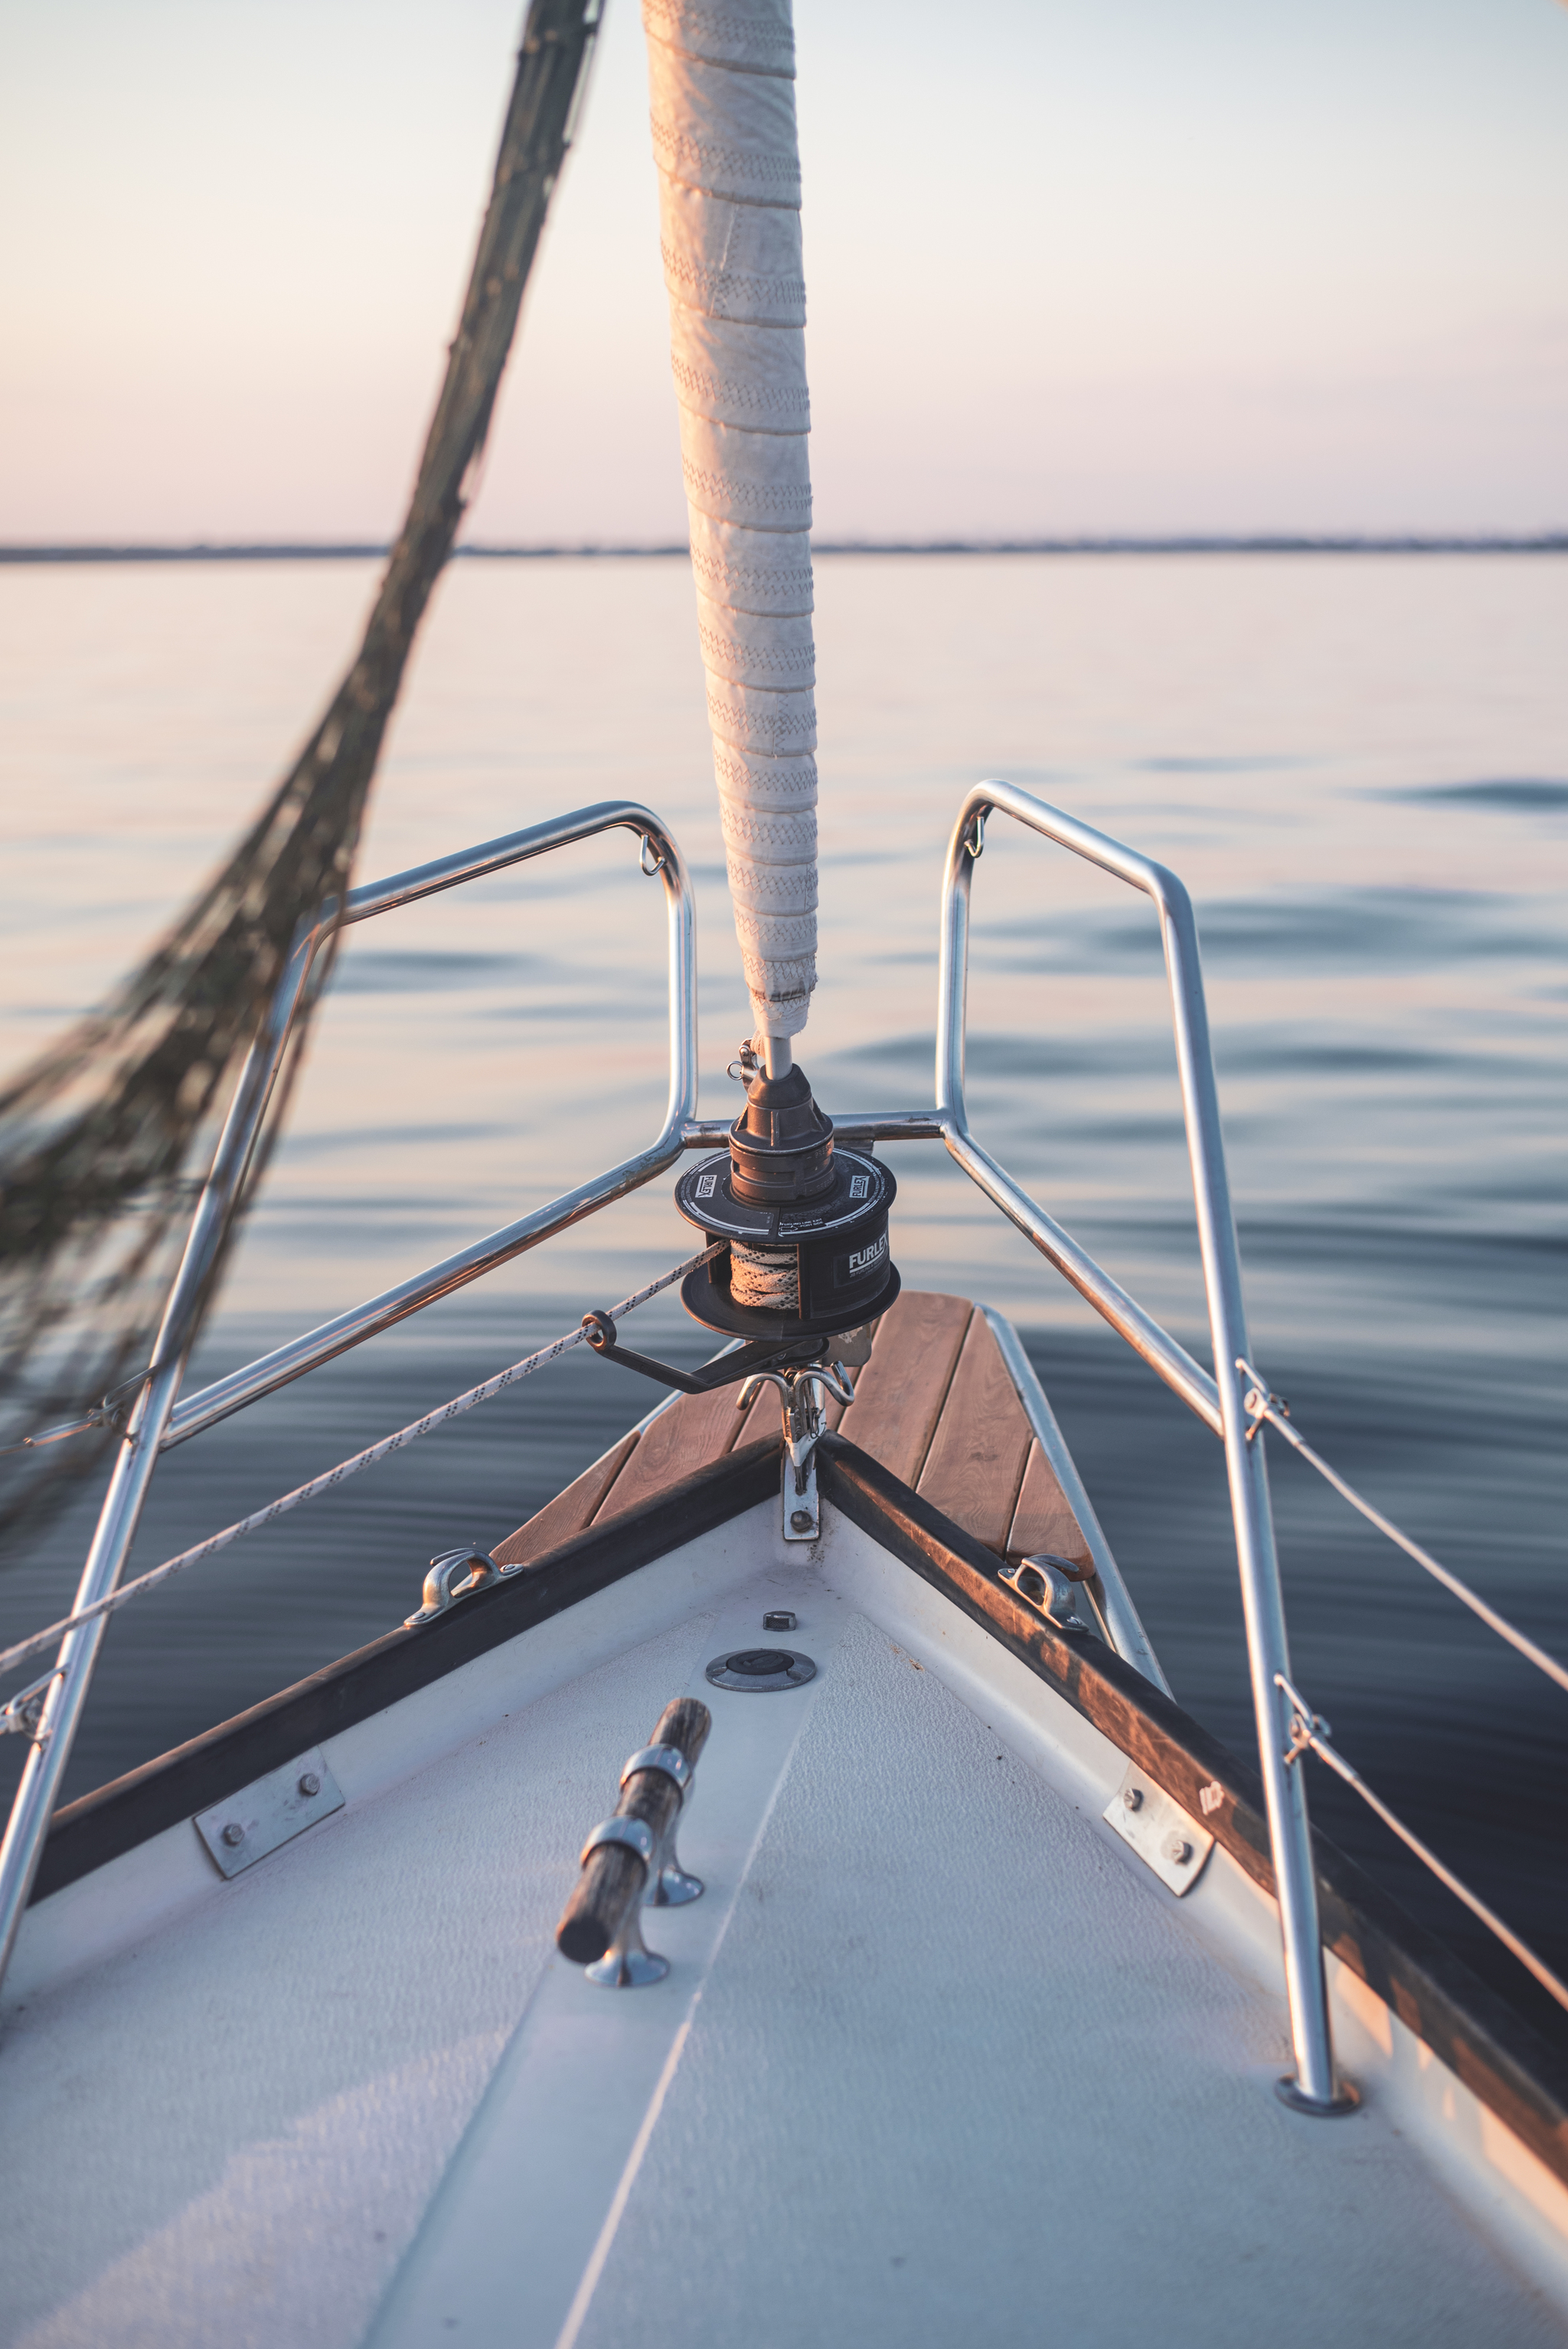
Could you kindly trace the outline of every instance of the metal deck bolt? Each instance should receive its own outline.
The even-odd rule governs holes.
[[[810,1512],[798,1509],[791,1513],[790,1521],[791,1528],[798,1532],[806,1531],[810,1527],[812,1520]]]
[[[309,1798],[315,1798],[321,1791],[321,1778],[315,1772],[306,1772],[298,1780],[298,1791],[301,1795]]]
[[[229,1822],[222,1830],[222,1838],[224,1844],[231,1847],[236,1847],[243,1841],[245,1829],[236,1822]]]
[[[779,1631],[791,1631],[798,1628],[798,1619],[794,1611],[788,1609],[770,1609],[765,1611],[762,1617],[762,1628],[767,1630]]]
[[[1174,1865],[1185,1865],[1192,1857],[1192,1847],[1190,1842],[1179,1834],[1173,1832],[1166,1837],[1162,1846],[1163,1856]]]
[[[1123,1789],[1122,1797],[1123,1803],[1129,1811],[1136,1811],[1141,1806],[1143,1799],[1142,1790],[1136,1786],[1129,1786]]]

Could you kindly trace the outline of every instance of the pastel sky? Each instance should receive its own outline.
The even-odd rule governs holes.
[[[1555,0],[797,0],[818,534],[904,538],[1198,531],[1525,531],[1568,526],[1568,11]],[[0,540],[384,538],[397,522],[470,254],[521,16],[514,0],[10,0],[0,28]],[[583,134],[555,202],[470,534],[488,541],[657,542],[684,533],[639,21],[634,0],[612,0]]]

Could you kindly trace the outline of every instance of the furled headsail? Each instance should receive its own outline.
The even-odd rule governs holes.
[[[893,1180],[882,1164],[835,1147],[832,1122],[820,1112],[789,1042],[806,1025],[817,974],[817,768],[805,306],[791,0],[642,0],[649,58],[651,117],[699,632],[731,895],[751,1008],[756,1052],[746,1060],[748,1104],[731,1128],[728,1154],[697,1163],[676,1186],[678,1210],[727,1250],[685,1281],[682,1300],[699,1322],[732,1336],[825,1340],[868,1322],[899,1294],[887,1234]]]
[[[816,978],[816,729],[804,290],[790,0],[751,0],[714,7],[700,0],[644,0],[661,229],[701,645],[731,894],[757,1037],[786,1040],[804,1029]]]

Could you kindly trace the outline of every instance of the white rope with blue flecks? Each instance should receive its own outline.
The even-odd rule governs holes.
[[[588,1330],[580,1325],[543,1348],[335,1466],[115,1590],[107,1597],[0,1652],[0,1674],[98,1617],[108,1615],[193,1565],[222,1551],[245,1535],[268,1525],[308,1499],[322,1495],[554,1361],[586,1340]],[[723,1251],[723,1242],[696,1254],[608,1310],[607,1318],[615,1321]],[[16,1713],[32,1692],[25,1689],[10,1701],[6,1712]]]

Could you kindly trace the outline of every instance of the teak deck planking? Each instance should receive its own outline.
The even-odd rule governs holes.
[[[1045,1551],[1088,1565],[1088,1547],[1057,1478],[1034,1436],[989,1325],[969,1300],[939,1293],[904,1292],[877,1324],[871,1358],[854,1376],[855,1400],[849,1407],[830,1402],[827,1422],[1001,1558]],[[744,1413],[738,1410],[734,1387],[699,1396],[679,1396],[641,1432],[629,1434],[493,1550],[502,1564],[530,1563],[569,1539],[646,1502],[710,1462],[778,1432],[778,1392],[767,1387]]]
[[[1000,1556],[1006,1549],[1034,1435],[987,1321],[975,1310],[968,1324],[924,1463],[914,1486],[922,1496]]]
[[[1066,1557],[1083,1569],[1092,1566],[1092,1557],[1082,1530],[1055,1474],[1037,1441],[1032,1440],[1006,1544],[1006,1555],[1011,1558],[1043,1554]]]

